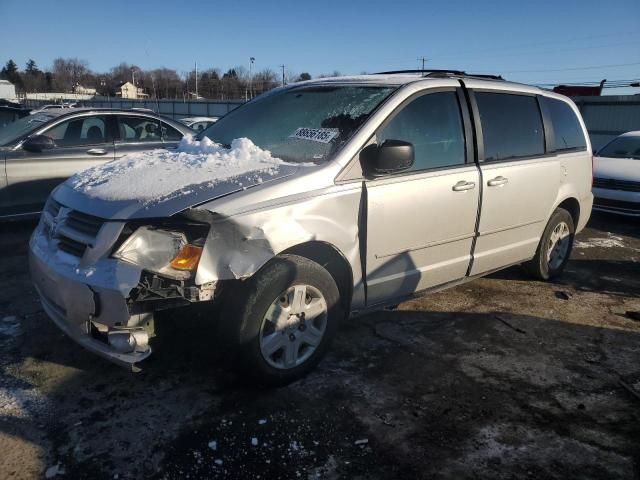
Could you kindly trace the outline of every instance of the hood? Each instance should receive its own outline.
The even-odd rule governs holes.
[[[607,178],[621,180],[640,182],[640,159],[622,158],[598,157],[594,157],[594,177],[601,178]]]
[[[200,142],[186,136],[175,151],[161,149],[127,155],[121,159],[103,164],[80,173],[68,179],[54,191],[53,198],[60,203],[73,209],[105,219],[118,220],[167,217],[194,206],[277,179],[293,175],[300,167],[272,157],[270,152],[259,148],[246,138],[234,140],[228,149],[205,138]]]

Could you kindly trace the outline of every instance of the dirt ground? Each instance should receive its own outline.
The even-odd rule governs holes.
[[[157,321],[160,335],[142,373],[132,374],[85,351],[64,336],[42,312],[27,274],[27,239],[34,224],[2,224],[0,230],[0,478],[118,478],[347,478],[618,479],[640,478],[640,222],[596,214],[578,239],[566,273],[555,283],[530,281],[519,266],[453,289],[402,304],[398,309],[360,317],[344,324],[328,357],[307,377],[287,387],[268,391],[249,386],[223,368],[207,314],[170,313]]]

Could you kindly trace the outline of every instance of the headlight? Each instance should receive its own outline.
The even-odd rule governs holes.
[[[188,244],[185,234],[180,232],[156,229],[146,226],[138,228],[120,247],[113,255],[116,258],[140,266],[147,270],[179,279],[189,278],[190,272],[197,267],[203,247]]]

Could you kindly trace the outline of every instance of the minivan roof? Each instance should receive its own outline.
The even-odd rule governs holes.
[[[480,80],[487,83],[487,85],[499,85],[503,88],[507,89],[510,87],[516,90],[525,89],[530,92],[532,88],[536,91],[543,92],[540,88],[525,84],[507,81],[496,75],[474,74],[469,74],[462,71],[452,70],[407,70],[403,71],[395,71],[349,76],[341,76],[320,78],[298,83],[295,85],[308,84],[323,84],[342,83],[365,84],[396,86],[400,86],[420,81],[435,81],[447,78],[459,80]]]

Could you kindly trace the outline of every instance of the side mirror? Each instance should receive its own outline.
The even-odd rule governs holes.
[[[399,140],[388,139],[380,145],[373,144],[366,147],[360,152],[360,159],[363,171],[367,177],[377,177],[409,169],[414,163],[414,147],[411,143]]]
[[[52,149],[56,147],[54,140],[49,137],[45,135],[35,135],[26,139],[22,146],[24,150],[35,153],[41,153],[42,151]]]

